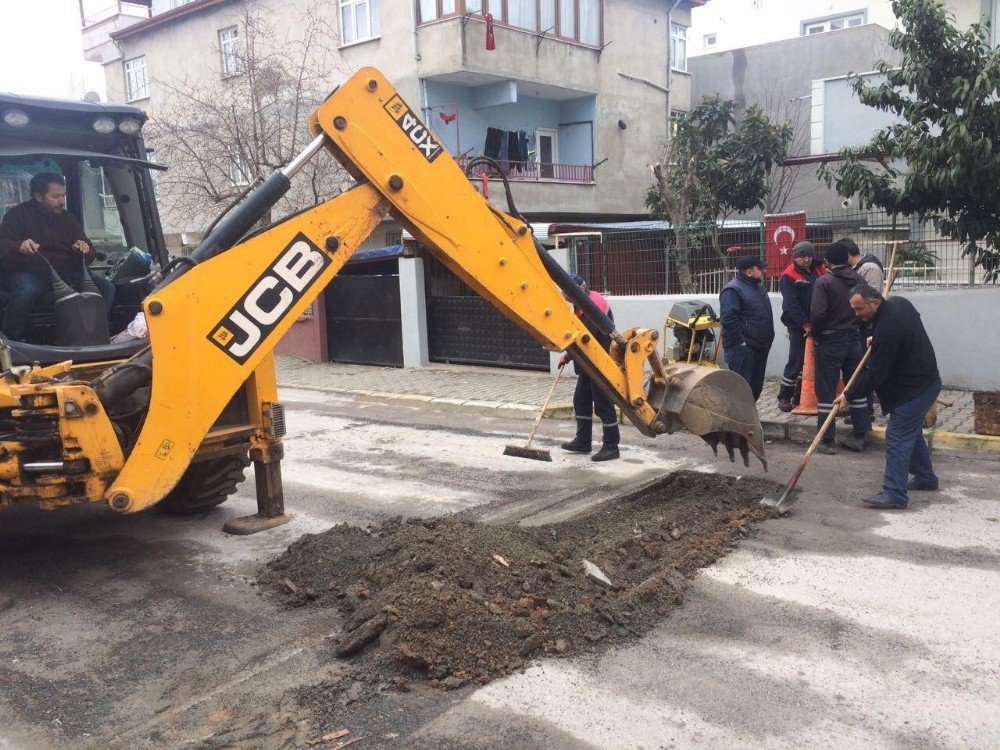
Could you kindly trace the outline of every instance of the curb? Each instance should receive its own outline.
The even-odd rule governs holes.
[[[1000,437],[944,431],[939,431],[932,428],[924,430],[924,435],[931,450],[954,450],[968,452],[993,452],[1000,453]],[[790,423],[778,421],[762,421],[765,440],[781,440],[796,443],[809,444],[816,435],[816,427],[801,423]],[[874,426],[870,434],[872,445],[884,446],[886,428],[882,426]]]
[[[523,413],[530,412],[537,415],[538,405],[457,399],[414,394],[398,394],[369,390],[326,388],[292,383],[279,383],[279,386],[361,397],[382,402],[408,402],[458,408],[484,410],[507,410]],[[940,431],[933,429],[923,430],[929,446],[932,450],[949,450],[980,453],[1000,453],[1000,437],[974,434]],[[761,420],[765,440],[809,444],[816,434],[815,426],[802,422],[786,422],[770,420]],[[574,415],[572,403],[557,403],[548,405],[544,413],[546,419],[569,419]],[[886,427],[874,426],[871,435],[873,445],[884,445]]]

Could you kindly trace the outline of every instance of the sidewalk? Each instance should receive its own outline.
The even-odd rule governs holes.
[[[553,381],[547,373],[495,368],[448,365],[434,365],[424,368],[395,368],[312,362],[296,357],[278,356],[276,360],[279,385],[315,389],[373,399],[418,401],[471,409],[501,409],[523,412],[536,412],[543,404]],[[971,391],[944,389],[940,397],[954,404],[949,407],[939,405],[937,426],[929,435],[934,446],[971,450],[1000,451],[1000,438],[973,434],[973,408]],[[795,416],[777,410],[778,378],[767,380],[758,408],[766,438],[808,443],[815,434],[815,418]],[[571,405],[575,379],[570,376],[558,384],[548,412],[551,417],[569,417],[572,413]],[[877,440],[883,438],[886,419],[876,410],[874,432]]]

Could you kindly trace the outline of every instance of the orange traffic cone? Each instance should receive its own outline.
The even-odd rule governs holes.
[[[811,336],[806,336],[805,352],[802,373],[802,379],[799,405],[793,409],[791,413],[797,415],[816,416],[818,412],[818,402],[815,390],[815,349],[813,340]]]
[[[802,381],[799,405],[790,412],[795,415],[816,416],[818,412],[818,402],[815,389],[815,348],[812,336],[807,336],[802,374]],[[837,391],[838,396],[843,392],[845,385],[842,379],[838,384]]]

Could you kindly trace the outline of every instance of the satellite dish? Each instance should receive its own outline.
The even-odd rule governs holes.
[[[83,101],[94,103],[100,103],[101,101],[100,95],[94,91],[87,91],[83,97]]]

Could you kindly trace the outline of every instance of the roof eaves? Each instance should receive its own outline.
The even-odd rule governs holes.
[[[144,32],[156,27],[163,25],[205,9],[231,2],[234,0],[194,0],[140,22],[110,34],[110,38],[115,42]]]

